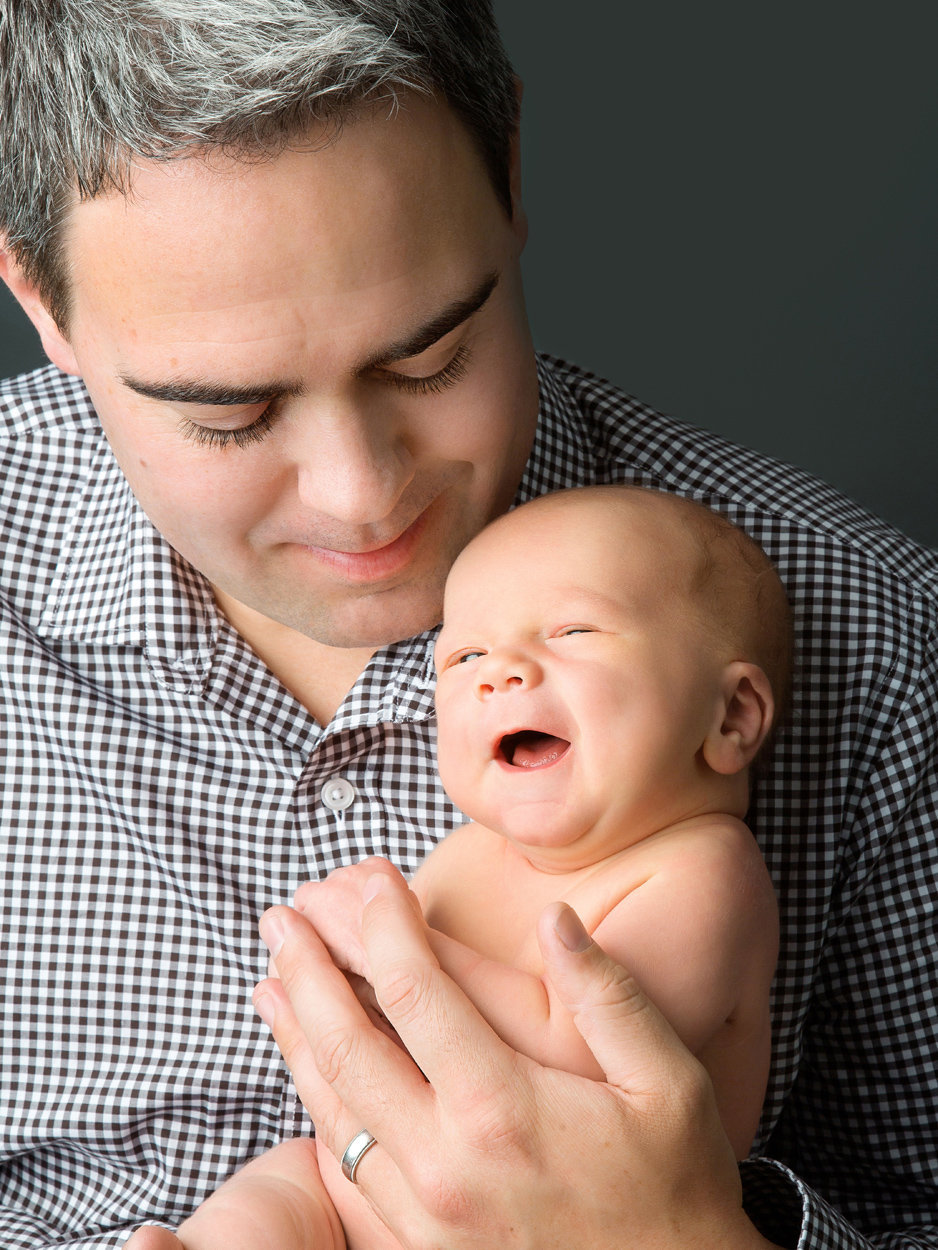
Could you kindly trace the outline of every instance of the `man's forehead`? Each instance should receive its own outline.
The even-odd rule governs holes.
[[[420,335],[431,342],[448,328],[433,321],[460,320],[459,304],[485,301],[479,290],[505,264],[508,224],[474,152],[431,112],[423,111],[403,130],[392,122],[355,124],[333,145],[321,151],[290,149],[261,164],[232,159],[220,169],[200,156],[139,167],[129,196],[114,191],[76,206],[64,237],[72,279],[74,313],[113,318],[115,309],[136,332],[171,344],[175,320],[184,319],[179,336],[200,343],[224,342],[247,347],[265,335],[284,337],[309,331],[322,343],[351,341],[360,327],[358,350],[368,347],[375,360],[401,358],[421,350]]]
[[[281,375],[240,383],[224,377],[203,372],[185,375],[177,371],[141,374],[128,370],[121,370],[120,381],[135,392],[164,402],[222,406],[253,404],[277,397],[302,396],[307,389],[302,380]],[[408,360],[423,353],[461,326],[485,305],[498,283],[499,274],[493,273],[485,276],[464,295],[442,300],[438,309],[427,314],[413,325],[401,325],[396,335],[390,326],[388,344],[374,344],[357,365],[356,372],[385,367]]]

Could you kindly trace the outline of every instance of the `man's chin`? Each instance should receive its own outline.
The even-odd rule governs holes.
[[[393,591],[384,596],[373,596],[354,605],[344,604],[331,614],[319,612],[314,619],[291,625],[319,644],[339,649],[379,649],[416,636],[436,627],[441,619],[442,594],[441,589],[431,596],[422,597],[422,602],[414,604],[412,595],[402,596],[400,604],[395,604]]]

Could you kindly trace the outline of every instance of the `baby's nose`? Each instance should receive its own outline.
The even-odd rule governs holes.
[[[542,671],[537,661],[518,650],[496,649],[487,654],[479,664],[476,681],[476,696],[483,699],[497,693],[506,693],[513,689],[528,689],[537,685],[542,677]]]

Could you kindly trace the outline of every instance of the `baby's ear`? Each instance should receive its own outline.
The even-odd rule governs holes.
[[[704,759],[715,772],[725,775],[732,775],[742,771],[750,764],[770,731],[774,717],[775,705],[770,682],[762,669],[751,663],[738,661],[727,665],[722,676],[722,691],[711,728],[703,744]]]

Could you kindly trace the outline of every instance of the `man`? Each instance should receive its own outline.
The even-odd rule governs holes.
[[[434,777],[430,649],[446,567],[471,534],[517,499],[589,481],[633,480],[701,498],[747,528],[776,560],[795,607],[801,668],[792,717],[749,812],[779,892],[782,927],[772,1079],[755,1159],[742,1166],[745,1206],[700,1073],[642,1003],[562,911],[541,922],[546,960],[610,1079],[608,1086],[516,1064],[429,963],[408,927],[405,899],[379,892],[367,914],[379,991],[421,1070],[367,1034],[301,918],[279,909],[264,921],[286,992],[268,984],[261,1002],[327,1144],[339,1157],[364,1126],[376,1137],[355,1178],[398,1235],[416,1244],[845,1245],[936,1245],[935,967],[929,920],[935,864],[935,559],[814,481],[660,417],[572,367],[532,357],[518,274],[525,227],[518,197],[515,87],[484,3],[202,0],[196,5],[0,1],[3,276],[39,330],[54,367],[8,384],[3,397],[4,810],[3,1246],[118,1246],[142,1222],[176,1226],[246,1160],[311,1128],[248,995],[267,967],[256,918],[307,879],[362,854],[383,853],[408,870],[460,819]]]

